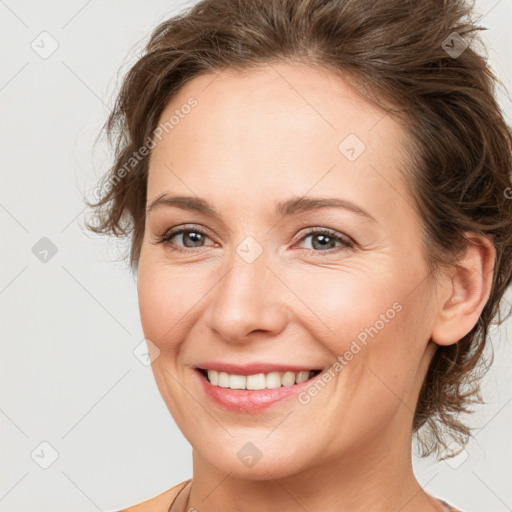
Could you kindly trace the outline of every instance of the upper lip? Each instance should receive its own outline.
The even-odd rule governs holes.
[[[256,363],[236,364],[220,362],[203,362],[194,366],[197,368],[205,370],[214,370],[220,372],[225,372],[234,375],[248,375],[261,373],[280,372],[291,372],[310,371],[319,369],[318,367],[310,366],[284,364],[266,363],[264,362]]]

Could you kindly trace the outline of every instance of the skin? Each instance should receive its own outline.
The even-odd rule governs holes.
[[[199,104],[156,144],[149,164],[147,205],[163,193],[204,198],[218,211],[218,217],[165,205],[153,208],[147,215],[138,272],[139,307],[144,334],[154,345],[153,371],[160,393],[178,426],[193,447],[193,483],[189,505],[201,512],[228,512],[320,510],[326,512],[435,511],[443,508],[418,484],[410,464],[413,413],[423,379],[437,347],[457,342],[475,325],[489,295],[495,248],[485,238],[475,235],[463,260],[433,282],[421,249],[421,224],[399,171],[407,138],[406,130],[360,94],[348,81],[319,68],[280,63],[245,72],[228,70],[195,78],[168,104],[160,119],[166,120],[192,96]],[[366,327],[371,326],[397,302],[402,308],[307,405],[292,399],[256,413],[227,411],[205,397],[192,366],[206,360],[242,363],[250,361],[283,362],[327,369]],[[341,208],[325,208],[282,217],[274,212],[274,203],[294,196],[337,197],[352,201],[372,215],[375,221]],[[158,235],[187,223],[204,229],[208,234],[199,239],[178,234],[167,245],[154,243]],[[337,147],[350,132],[363,141],[367,149],[352,162]],[[357,242],[353,250],[334,240],[322,247],[320,233],[306,234],[306,228],[328,228]],[[250,235],[261,245],[262,254],[251,264],[239,256],[235,248]],[[248,441],[257,446],[263,457],[251,468],[242,464],[236,454]],[[182,254],[171,247],[189,250]]]

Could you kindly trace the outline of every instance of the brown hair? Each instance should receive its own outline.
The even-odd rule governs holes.
[[[366,97],[406,124],[409,139],[405,152],[410,162],[404,175],[423,224],[423,249],[433,277],[442,266],[453,264],[468,242],[462,232],[475,232],[489,237],[497,248],[491,294],[475,327],[456,344],[439,347],[432,360],[419,397],[413,423],[422,456],[440,452],[446,445],[446,434],[463,446],[467,441],[471,430],[457,418],[473,403],[481,402],[479,381],[488,368],[484,350],[488,343],[489,329],[512,278],[512,136],[495,99],[496,78],[481,55],[472,46],[477,30],[486,30],[471,19],[473,6],[458,0],[421,0],[413,2],[398,0],[203,0],[155,28],[142,56],[129,70],[104,128],[115,151],[115,162],[103,180],[98,201],[91,203],[97,225],[86,224],[95,233],[131,236],[130,264],[137,268],[144,231],[148,163],[150,154],[140,155],[142,148],[149,145],[165,106],[187,82],[204,73],[230,68],[243,70],[278,61],[324,67],[352,80]]]

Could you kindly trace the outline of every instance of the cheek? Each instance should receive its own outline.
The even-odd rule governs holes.
[[[401,275],[393,272],[379,274],[352,270],[336,272],[331,270],[318,272],[314,280],[311,275],[295,280],[293,290],[309,308],[300,307],[304,313],[296,316],[306,330],[332,354],[333,364],[338,355],[343,358],[343,370],[345,385],[355,392],[356,388],[380,377],[399,393],[404,393],[412,381],[428,340],[429,319],[427,311],[428,305],[421,294],[425,291],[419,287],[412,293],[416,281],[392,279],[386,276]],[[372,375],[372,370],[377,376]]]
[[[388,279],[383,279],[367,268],[350,268],[348,266],[343,269],[313,269],[306,274],[287,276],[288,282],[293,283],[293,291],[302,303],[296,305],[305,313],[296,315],[303,323],[305,328],[312,332],[317,339],[329,345],[334,353],[339,354],[349,349],[353,340],[357,340],[362,346],[378,335],[391,330],[391,326],[401,321],[402,309],[402,293],[399,287]]]
[[[171,269],[143,263],[139,264],[138,281],[137,286],[140,317],[145,337],[150,339],[162,350],[168,350],[173,348],[173,340],[179,340],[184,333],[189,315],[193,309],[193,305],[197,302],[198,289],[193,284],[198,282],[196,278],[189,276],[181,276],[171,275]]]

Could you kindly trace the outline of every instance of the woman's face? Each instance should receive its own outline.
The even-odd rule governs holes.
[[[155,140],[148,176],[147,215],[138,272],[138,290],[142,326],[154,358],[152,368],[161,393],[173,417],[200,459],[227,473],[255,479],[282,477],[350,455],[387,457],[394,451],[407,449],[418,392],[435,347],[430,338],[435,317],[432,286],[422,252],[420,222],[399,172],[405,135],[399,124],[360,96],[350,85],[328,72],[298,65],[279,64],[244,73],[227,70],[218,75],[204,75],[189,82],[164,110],[160,122],[170,121]],[[299,376],[289,373],[283,382],[274,380],[292,370],[325,370],[309,381],[288,386]],[[211,373],[215,386],[196,368],[227,370],[228,376]],[[282,386],[265,390],[227,389],[221,386],[241,387],[250,383],[250,388]],[[169,237],[168,242],[156,243],[158,236],[187,229]],[[163,201],[180,196],[190,200]]]

